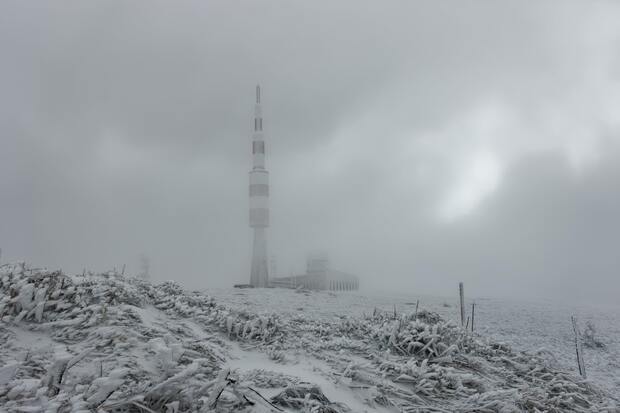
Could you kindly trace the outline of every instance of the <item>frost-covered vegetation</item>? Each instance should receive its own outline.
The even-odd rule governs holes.
[[[58,272],[30,269],[23,265],[7,265],[0,267],[0,411],[112,411],[125,412],[266,411],[343,412],[351,411],[490,412],[536,411],[565,412],[620,412],[613,397],[572,373],[560,372],[546,353],[524,354],[470,333],[428,311],[405,313],[375,311],[363,317],[343,316],[320,320],[303,314],[284,318],[276,314],[255,314],[224,303],[217,303],[205,294],[185,291],[172,282],[153,285],[141,279],[127,278],[113,272],[70,277]]]

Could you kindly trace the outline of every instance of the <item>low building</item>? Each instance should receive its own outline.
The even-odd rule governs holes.
[[[306,273],[301,275],[294,275],[286,277],[270,278],[270,287],[291,288],[295,289],[300,287],[313,290],[346,291],[353,291],[359,289],[359,280],[357,276],[340,271],[335,270],[330,268],[328,259],[325,254],[314,254],[308,257]]]

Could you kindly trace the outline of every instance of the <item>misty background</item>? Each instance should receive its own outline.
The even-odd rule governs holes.
[[[279,275],[304,271],[306,253],[318,249],[328,251],[334,268],[360,275],[362,289],[451,295],[463,280],[468,294],[614,302],[620,289],[620,3],[609,1],[474,2],[344,1],[185,1],[27,2],[6,0],[0,3],[0,245],[3,262],[19,260],[72,273],[126,266],[129,273],[140,272],[140,254],[148,255],[153,280],[173,279],[190,288],[225,287],[249,280],[251,234],[248,224],[248,183],[255,84],[261,83],[271,194],[269,253],[276,256]]]

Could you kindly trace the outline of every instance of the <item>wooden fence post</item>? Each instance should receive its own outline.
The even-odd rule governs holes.
[[[463,282],[459,282],[460,305],[461,325],[464,326],[465,324],[465,317],[464,296],[464,289]]]
[[[471,330],[472,332],[474,331],[474,327],[475,309],[475,302],[472,302],[472,306],[471,323]]]
[[[572,324],[575,336],[575,344],[577,360],[579,372],[581,376],[585,379],[586,375],[585,366],[583,358],[583,353],[581,336],[578,328],[576,318],[575,316],[571,316]]]

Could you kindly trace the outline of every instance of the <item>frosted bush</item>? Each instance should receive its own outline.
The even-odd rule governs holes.
[[[586,322],[586,326],[583,335],[583,343],[586,347],[593,348],[605,348],[604,343],[599,340],[597,334],[595,324],[590,320]]]
[[[614,400],[577,376],[555,370],[546,353],[516,353],[506,344],[494,343],[441,319],[438,315],[421,309],[413,314],[375,312],[369,317],[335,317],[331,320],[316,320],[303,313],[284,319],[275,314],[252,314],[220,304],[204,294],[185,291],[173,281],[155,285],[144,280],[125,277],[113,272],[69,277],[57,271],[30,269],[24,265],[0,266],[0,411],[48,411],[53,412],[104,411],[185,413],[190,411],[269,412],[283,408],[306,412],[345,412],[352,409],[325,396],[327,390],[292,374],[301,359],[317,365],[315,373],[335,388],[351,392],[371,410],[381,405],[397,411],[574,412],[618,412]],[[253,368],[245,372],[225,369],[234,347],[262,354],[261,363],[289,369],[291,374]],[[585,332],[584,339],[597,343],[594,325]],[[25,345],[31,337],[41,341],[43,346],[32,349]],[[261,388],[271,388],[276,396],[270,399],[261,394]]]

